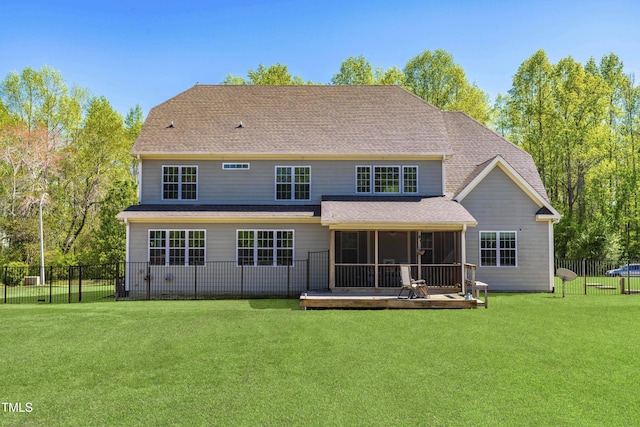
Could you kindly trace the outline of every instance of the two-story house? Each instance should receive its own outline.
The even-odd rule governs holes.
[[[519,291],[550,291],[553,286],[553,224],[561,217],[550,204],[545,189],[530,155],[463,113],[441,111],[398,86],[221,86],[197,85],[152,109],[131,152],[139,161],[139,203],[118,214],[127,226],[127,289],[135,292],[150,288],[152,284],[186,292],[197,283],[199,292],[277,285],[285,278],[291,289],[303,289],[309,273],[296,262],[308,259],[310,253],[325,252],[328,257],[323,288],[391,288],[399,286],[397,271],[399,264],[411,264],[416,275],[427,279],[429,286],[462,286],[466,264],[476,265],[476,278],[490,284],[492,290]]]

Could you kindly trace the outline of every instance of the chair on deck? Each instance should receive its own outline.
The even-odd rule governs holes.
[[[411,273],[409,265],[401,265],[401,278],[402,282],[400,291],[398,297],[400,300],[401,295],[404,290],[408,290],[409,292],[407,299],[418,298],[428,298],[430,294],[427,286],[425,280],[415,280],[411,278]]]

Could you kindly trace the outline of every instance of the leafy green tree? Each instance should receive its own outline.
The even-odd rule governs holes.
[[[332,77],[331,84],[336,85],[369,85],[374,84],[374,76],[371,64],[362,55],[355,57],[350,57],[343,61],[340,68],[340,71]]]
[[[554,92],[553,68],[543,50],[539,50],[522,64],[513,78],[513,85],[504,105],[506,109],[503,125],[510,128],[511,140],[519,145],[532,155],[541,175],[544,184],[550,194],[552,201],[560,201],[559,190],[556,184],[558,159],[559,155],[551,141],[554,136],[558,121],[554,106]]]
[[[39,71],[29,67],[25,68],[21,73],[11,72],[5,79],[0,87],[0,94],[10,115],[18,119],[26,125],[27,130],[44,129],[49,134],[51,138],[66,137],[77,128],[81,120],[83,103],[86,99],[85,91],[76,87],[69,90],[62,75],[48,66],[43,66]]]
[[[398,85],[403,86],[405,82],[405,77],[403,72],[396,66],[391,67],[386,70],[380,67],[372,68],[371,64],[362,55],[355,57],[350,57],[342,62],[339,72],[332,77],[331,84],[336,85]]]
[[[104,264],[124,261],[126,254],[126,228],[115,218],[118,213],[131,205],[136,204],[137,200],[137,186],[135,182],[132,178],[121,180],[116,180],[108,190],[106,195],[99,205],[97,219],[100,225],[93,233],[91,241],[91,246],[83,255],[81,259],[82,263],[89,264]]]
[[[288,66],[278,63],[275,64],[268,67],[260,64],[255,71],[252,69],[248,71],[249,80],[251,84],[260,85],[300,85],[305,84],[299,76],[292,76],[288,70]]]
[[[39,70],[27,68],[20,73],[12,72],[0,84],[0,96],[4,108],[0,132],[0,194],[4,201],[0,223],[1,231],[10,245],[4,250],[9,252],[12,259],[23,261],[31,261],[36,252],[30,249],[37,243],[39,236],[34,226],[39,205],[49,206],[52,198],[46,197],[52,182],[56,181],[59,172],[60,149],[72,141],[79,127],[84,91],[76,88],[68,89],[61,74],[46,66]],[[44,209],[45,221],[49,210]]]
[[[65,147],[65,159],[63,165],[63,176],[56,197],[63,202],[58,208],[58,214],[63,222],[60,229],[65,231],[59,246],[63,254],[69,253],[80,235],[95,215],[97,206],[105,196],[111,184],[131,172],[129,151],[131,146],[127,138],[122,116],[114,110],[105,97],[97,97],[90,102],[82,128],[73,145]]]
[[[636,163],[638,155],[634,140],[627,131],[637,123],[638,113],[633,107],[633,102],[626,102],[624,94],[630,78],[624,75],[621,61],[613,54],[604,57],[599,64],[592,58],[584,66],[570,57],[561,59],[557,64],[550,64],[544,51],[540,50],[525,61],[514,76],[513,86],[508,95],[497,99],[495,128],[533,155],[552,202],[564,216],[555,229],[557,256],[603,256],[615,257],[634,253],[631,235],[635,236],[638,213],[636,202]],[[630,106],[628,116],[622,113]],[[626,239],[620,238],[626,232]]]
[[[297,85],[314,84],[311,82],[304,82],[300,76],[292,75],[289,71],[287,65],[277,63],[266,68],[263,64],[259,64],[257,68],[249,70],[247,79],[229,74],[224,78],[222,84],[226,85]]]
[[[139,105],[131,109],[125,119],[115,111],[104,97],[89,97],[86,91],[75,87],[68,89],[62,75],[48,67],[38,70],[27,68],[19,73],[10,73],[0,84],[0,195],[4,202],[0,206],[0,235],[4,243],[0,248],[0,258],[6,261],[25,261],[30,263],[39,262],[39,205],[42,204],[45,235],[46,261],[51,262],[72,263],[87,256],[93,251],[112,254],[124,248],[124,225],[118,233],[115,216],[107,221],[103,202],[111,193],[118,194],[114,186],[122,186],[128,195],[135,186],[135,160],[128,153],[142,126],[143,116]],[[97,246],[95,237],[108,235],[114,239],[104,239]],[[113,246],[109,251],[103,243],[108,240]],[[133,198],[123,197],[129,203]]]
[[[125,118],[124,124],[126,129],[127,139],[132,145],[135,141],[144,123],[144,115],[140,106],[141,105],[137,105],[130,109]]]
[[[222,82],[223,85],[243,85],[247,84],[246,80],[243,77],[239,76],[235,76],[231,74],[227,74]]]
[[[396,66],[393,66],[385,70],[382,68],[376,67],[374,71],[374,80],[375,84],[388,85],[392,85],[405,86],[406,77],[401,69]]]
[[[443,110],[451,111],[456,110],[463,111],[482,123],[489,123],[491,112],[488,95],[475,84],[469,84],[463,68],[454,62],[452,55],[443,50],[439,49],[433,52],[427,50],[409,60],[404,69],[406,87],[415,94],[431,104]]]

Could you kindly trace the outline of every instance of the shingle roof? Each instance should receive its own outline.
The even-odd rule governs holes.
[[[271,86],[249,85],[245,86],[197,85],[151,109],[131,154],[214,154],[218,155],[231,154],[272,155],[293,154],[320,155],[423,155],[451,153],[442,112],[409,92],[397,86]]]
[[[465,114],[460,112],[444,112],[443,116],[446,125],[450,143],[454,153],[452,157],[446,161],[446,193],[449,197],[453,197],[468,185],[498,154],[527,181],[542,198],[548,201],[547,193],[534,163],[531,155]]]
[[[443,197],[422,198],[418,197],[378,197],[374,198],[360,197],[325,197],[321,203],[322,210],[321,223],[328,226],[351,225],[368,225],[396,227],[423,227],[431,225],[437,226],[466,224],[471,225],[477,225],[475,218],[459,203]]]

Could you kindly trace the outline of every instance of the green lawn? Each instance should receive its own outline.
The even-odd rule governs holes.
[[[569,296],[563,299],[557,294],[491,294],[489,309],[465,310],[300,311],[296,300],[150,301],[47,305],[8,304],[0,306],[0,401],[32,405],[32,412],[12,413],[0,408],[0,425],[251,425],[507,425],[636,425],[640,423],[640,295]]]

